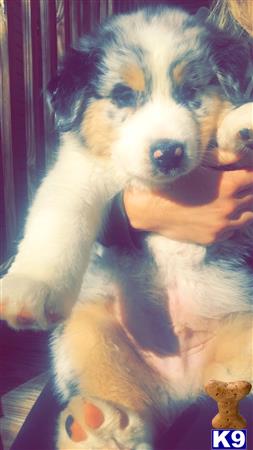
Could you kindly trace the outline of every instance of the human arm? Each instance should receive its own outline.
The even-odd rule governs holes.
[[[113,213],[108,216],[105,237],[102,241],[107,245],[114,245],[130,247],[138,247],[138,235],[143,231],[158,233],[171,239],[205,245],[209,245],[219,240],[226,239],[233,231],[246,225],[253,220],[253,169],[249,170],[220,171],[209,168],[201,168],[195,171],[194,176],[184,178],[175,183],[174,187],[165,194],[158,191],[141,190],[136,188],[126,189],[119,199],[114,200]],[[110,233],[111,226],[121,229],[117,232]]]

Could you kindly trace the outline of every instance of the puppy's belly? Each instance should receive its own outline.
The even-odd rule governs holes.
[[[158,371],[168,383],[169,387],[172,389],[172,393],[185,399],[189,395],[193,395],[198,394],[202,387],[203,372],[206,366],[208,350],[215,339],[215,331],[210,327],[204,328],[204,324],[199,323],[199,328],[187,327],[181,329],[176,333],[179,343],[179,350],[177,354],[162,357],[152,352],[142,351],[143,356],[148,364]]]
[[[161,312],[162,316],[167,316],[167,327],[151,320],[149,316],[137,315],[138,321],[136,328],[132,325],[137,319],[127,310],[128,302],[124,300],[123,305],[116,302],[115,311],[117,319],[121,324],[135,348],[149,366],[156,370],[161,375],[171,391],[177,398],[182,396],[182,398],[190,394],[195,395],[201,388],[201,382],[206,361],[206,355],[215,338],[217,328],[219,325],[219,320],[213,320],[205,319],[193,313],[190,306],[192,302],[181,298],[176,288],[169,291],[169,300],[165,303],[165,307]],[[152,335],[156,342],[166,340],[176,341],[176,345],[171,346],[169,342],[167,347],[172,349],[166,353],[164,349],[167,345],[163,345],[160,352],[159,349],[147,348],[140,337],[141,331],[145,334],[148,326],[149,342],[152,343]],[[138,333],[135,333],[134,329],[138,329]],[[152,326],[148,325],[152,322]]]

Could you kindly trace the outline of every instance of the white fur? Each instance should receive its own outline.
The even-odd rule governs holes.
[[[109,49],[104,64],[109,67],[110,76],[105,77],[101,83],[101,94],[108,95],[114,83],[119,81],[120,68],[129,62],[132,63],[136,57],[132,55],[129,45],[140,46],[146,53],[147,63],[153,76],[153,91],[150,101],[132,116],[122,109],[114,123],[119,133],[119,137],[112,145],[112,161],[92,157],[74,132],[68,132],[63,135],[56,163],[42,182],[28,216],[24,237],[19,246],[15,260],[7,276],[2,280],[3,290],[4,318],[13,326],[18,328],[23,325],[17,323],[17,317],[25,310],[29,311],[35,320],[29,326],[35,328],[48,327],[48,314],[55,313],[60,316],[66,317],[78,295],[83,275],[88,264],[91,247],[102,224],[104,210],[111,197],[133,179],[152,185],[152,169],[148,151],[153,140],[163,138],[179,140],[186,146],[187,160],[183,172],[189,171],[200,162],[197,150],[197,139],[198,131],[190,112],[173,100],[167,71],[171,63],[194,46],[198,39],[198,27],[186,29],[182,36],[178,31],[188,16],[183,12],[172,10],[147,22],[141,11],[128,17],[118,17],[118,39],[123,41],[120,55],[116,48]],[[167,177],[156,175],[156,183],[165,182]],[[132,33],[127,32],[131,23]],[[118,125],[120,117],[123,123]]]
[[[229,149],[234,152],[237,139],[236,139],[238,131],[244,128],[251,130],[253,129],[253,102],[241,106],[239,115],[237,109],[235,109],[225,116],[221,124],[217,133],[217,140],[222,149]]]
[[[6,318],[12,326],[18,326],[16,321],[18,313],[24,309],[28,310],[34,315],[35,321],[32,327],[40,327],[44,328],[48,326],[47,313],[56,313],[64,317],[68,314],[78,294],[84,272],[88,264],[91,248],[101,224],[104,209],[108,201],[116,190],[113,179],[110,175],[110,166],[103,161],[99,164],[87,154],[83,152],[83,148],[74,134],[68,133],[62,140],[58,158],[54,166],[43,181],[39,189],[29,214],[25,229],[25,235],[19,246],[16,258],[7,276],[2,280],[3,288],[3,299]]]
[[[139,179],[148,183],[152,183],[152,167],[149,154],[149,149],[152,143],[159,139],[171,139],[180,142],[185,145],[187,156],[188,156],[186,172],[191,170],[199,164],[200,155],[197,153],[198,131],[196,124],[192,117],[192,114],[180,105],[167,95],[168,100],[164,100],[162,91],[155,92],[152,100],[145,105],[124,123],[121,128],[119,137],[113,146],[113,151],[112,156],[116,167],[127,172],[129,177]],[[165,177],[161,177],[163,181]]]

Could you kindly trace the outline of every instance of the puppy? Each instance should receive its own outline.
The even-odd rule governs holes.
[[[221,160],[231,163],[243,157],[251,158],[250,150],[246,152],[252,132],[252,99],[249,94],[249,50],[245,44],[210,26],[200,23],[180,9],[154,8],[114,17],[101,26],[96,34],[82,39],[79,48],[71,53],[57,79],[49,87],[52,105],[61,139],[58,157],[55,164],[42,183],[28,217],[25,234],[12,267],[3,281],[4,292],[3,315],[12,327],[47,328],[55,321],[68,317],[67,322],[56,330],[53,342],[53,349],[57,388],[63,401],[70,402],[59,418],[58,448],[115,448],[152,449],[157,421],[164,420],[169,426],[180,407],[200,396],[205,381],[214,377],[225,381],[241,378],[252,381],[252,316],[253,276],[246,262],[253,249],[252,226],[237,232],[228,241],[207,247],[177,242],[152,234],[143,239],[142,249],[134,254],[102,249],[94,244],[110,199],[119,191],[130,184],[146,189],[155,188],[165,192],[173,188],[174,182],[184,176],[189,178],[194,169],[203,164],[215,164]]]

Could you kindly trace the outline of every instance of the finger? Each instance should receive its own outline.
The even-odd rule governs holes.
[[[236,195],[242,191],[246,189],[250,189],[253,185],[253,170],[237,170],[239,171],[235,171],[225,172],[223,176],[225,182],[228,178],[232,186],[232,192]]]
[[[228,215],[228,219],[239,219],[243,212],[247,211],[252,212],[253,210],[253,195],[249,195],[237,200],[237,205],[235,209],[232,213]]]
[[[253,212],[247,212],[249,211],[242,213],[238,219],[235,219],[230,221],[230,225],[226,228],[226,230],[221,231],[217,236],[215,240],[215,242],[219,242],[227,240],[233,237],[234,233],[239,229],[252,225],[253,227]]]
[[[235,229],[237,229],[247,225],[253,224],[253,212],[248,211],[244,211],[238,219],[232,220],[230,222],[231,226],[229,227],[231,230],[231,227]]]
[[[234,197],[238,199],[243,198],[249,195],[253,194],[253,185],[250,185],[245,187],[241,189],[240,189],[235,193]]]

